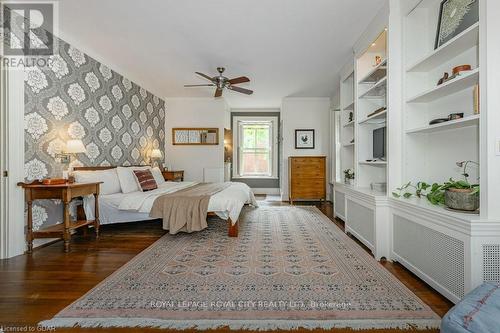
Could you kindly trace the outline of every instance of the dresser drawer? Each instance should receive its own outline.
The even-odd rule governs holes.
[[[310,188],[301,188],[296,190],[292,190],[291,197],[291,198],[296,199],[320,199],[325,197],[326,195],[325,191],[323,190],[314,189]]]
[[[325,173],[325,169],[324,165],[296,165],[291,168],[292,178],[300,177],[303,178],[313,178],[324,177]]]
[[[296,178],[291,181],[292,190],[293,189],[299,189],[304,188],[316,190],[324,190],[326,186],[325,184],[326,180],[322,177],[320,178],[300,179]]]
[[[291,162],[292,166],[313,165],[318,165],[316,166],[324,165],[325,159],[323,158],[316,158],[303,157],[299,158],[295,158],[291,159]]]

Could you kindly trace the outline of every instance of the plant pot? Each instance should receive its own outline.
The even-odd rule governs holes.
[[[471,193],[474,191],[471,189],[459,189],[451,188],[445,191],[445,205],[451,209],[467,211],[476,211],[479,207],[479,193]]]
[[[349,185],[353,185],[354,181],[355,180],[346,178],[345,181],[346,184]]]

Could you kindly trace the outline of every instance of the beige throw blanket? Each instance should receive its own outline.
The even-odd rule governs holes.
[[[170,234],[175,234],[181,231],[191,233],[189,232],[199,231],[207,228],[207,223],[206,218],[210,197],[214,194],[219,192],[230,186],[230,183],[200,183],[189,188],[162,195],[155,199],[150,212],[150,218],[163,218],[163,229],[168,230]]]

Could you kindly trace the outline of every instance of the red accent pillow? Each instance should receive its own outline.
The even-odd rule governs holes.
[[[158,188],[157,184],[150,170],[133,170],[135,176],[139,185],[139,187],[142,191],[146,191],[153,190]]]

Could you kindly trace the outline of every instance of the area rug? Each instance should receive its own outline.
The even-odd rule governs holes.
[[[393,328],[438,328],[440,320],[434,312],[315,207],[263,207],[244,209],[240,218],[240,234],[238,238],[227,238],[227,223],[217,219],[210,221],[208,230],[192,234],[165,235],[86,294],[51,319],[40,324],[49,327],[150,327],[184,329],[190,328],[205,329],[223,327],[258,330],[306,328],[310,329],[319,328],[328,329],[337,327],[358,329]]]

